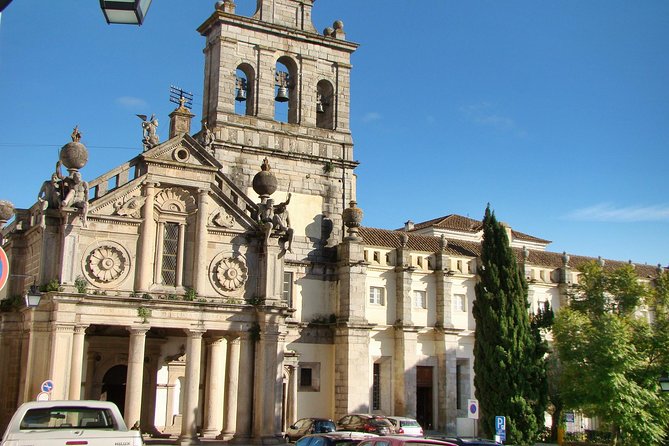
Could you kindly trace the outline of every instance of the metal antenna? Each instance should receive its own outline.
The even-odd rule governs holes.
[[[193,94],[184,90],[181,88],[170,85],[170,102],[174,103],[181,106],[182,105],[190,110],[192,107]]]

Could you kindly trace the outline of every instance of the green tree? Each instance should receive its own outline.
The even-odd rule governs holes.
[[[581,266],[578,283],[570,294],[570,303],[557,314],[554,326],[555,343],[561,363],[560,393],[566,407],[583,411],[586,415],[598,417],[611,426],[615,444],[646,446],[661,444],[667,432],[669,414],[667,398],[659,391],[658,378],[668,366],[669,344],[666,333],[669,326],[667,311],[669,300],[669,276],[666,271],[660,273],[652,288],[640,282],[633,266],[629,265],[613,270],[606,270],[596,261]],[[641,310],[651,309],[655,317],[649,318]]]
[[[483,220],[483,235],[479,281],[475,286],[476,299],[472,310],[476,323],[474,351],[474,363],[476,395],[480,405],[480,424],[484,435],[491,436],[495,434],[494,417],[500,414],[507,417],[507,442],[522,445],[533,444],[542,426],[547,402],[546,365],[545,360],[546,346],[540,335],[540,323],[531,324],[527,296],[527,285],[510,247],[505,228],[498,222],[488,206]]]

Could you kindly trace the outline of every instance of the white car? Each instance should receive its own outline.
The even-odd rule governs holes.
[[[15,412],[4,434],[0,446],[42,446],[65,445],[107,446],[143,446],[143,441],[139,431],[128,429],[117,407],[114,403],[106,401],[67,401],[41,401],[24,403]]]
[[[395,429],[395,433],[398,435],[402,435],[418,437],[423,437],[424,433],[422,428],[418,422],[414,419],[406,417],[394,416],[387,416],[388,420],[392,423]]]

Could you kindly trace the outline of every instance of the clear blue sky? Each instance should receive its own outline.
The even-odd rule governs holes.
[[[358,169],[358,202],[365,212],[365,226],[399,228],[408,219],[419,222],[450,213],[480,219],[489,201],[500,220],[510,223],[514,229],[553,241],[549,250],[652,264],[669,264],[669,198],[667,193],[669,157],[669,0],[571,0],[549,1],[524,0],[317,0],[313,12],[315,27],[321,31],[337,19],[343,20],[348,40],[362,44],[352,58],[352,126]],[[135,114],[158,114],[162,141],[167,135],[169,85],[176,85],[195,93],[194,113],[201,114],[204,39],[194,30],[212,13],[215,0],[154,0],[143,27],[107,25],[96,1],[14,0],[0,17],[0,139],[1,163],[0,196],[25,209],[33,203],[42,182],[51,176],[60,147],[67,142],[74,125],[79,125],[91,159],[81,173],[88,181],[141,152],[141,123]],[[250,15],[255,8],[255,0],[237,0],[239,14]]]

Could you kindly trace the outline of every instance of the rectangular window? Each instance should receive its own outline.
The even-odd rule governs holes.
[[[380,287],[370,287],[369,302],[371,304],[380,305],[384,305],[384,288]]]
[[[466,296],[463,294],[456,294],[454,297],[454,308],[455,312],[465,312],[467,311],[466,304]]]
[[[467,409],[467,400],[471,397],[470,374],[470,367],[468,359],[456,359],[456,408],[458,409],[459,415],[457,416],[464,416]]]
[[[163,233],[163,244],[161,276],[163,284],[171,286],[176,286],[177,255],[178,255],[179,243],[179,225],[176,223],[165,223]]]
[[[299,363],[298,382],[298,391],[303,392],[320,392],[320,363]]]
[[[372,405],[373,410],[381,410],[381,373],[380,364],[374,362],[373,367],[373,372]]]
[[[293,307],[292,297],[293,293],[293,272],[284,272],[283,277],[282,299],[286,303],[288,307]]]
[[[414,304],[416,308],[427,309],[426,291],[414,291]]]
[[[311,387],[312,383],[312,369],[303,367],[301,368],[300,369],[300,387]]]

